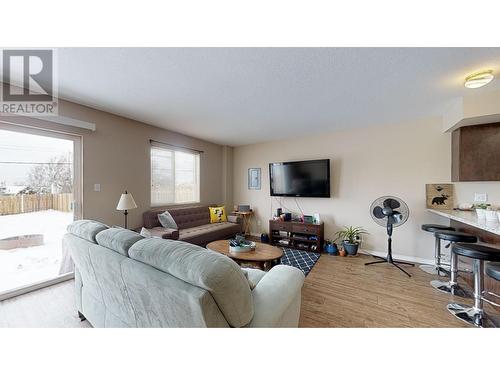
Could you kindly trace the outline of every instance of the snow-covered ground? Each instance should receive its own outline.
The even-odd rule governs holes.
[[[73,213],[69,213],[51,210],[30,213],[0,216],[0,239],[19,235],[44,234],[44,245],[10,250],[0,250],[0,292],[27,285],[58,276],[59,268],[62,256],[61,242],[67,226],[73,221]]]

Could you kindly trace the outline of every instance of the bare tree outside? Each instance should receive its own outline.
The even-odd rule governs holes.
[[[0,126],[0,293],[56,277],[67,270],[61,267],[63,256],[61,241],[67,227],[74,219],[74,206],[73,183],[74,164],[73,156],[74,144],[72,140],[62,139],[55,137],[5,130]]]
[[[64,155],[53,157],[47,162],[33,166],[29,172],[27,180],[28,186],[24,189],[19,194],[69,193],[73,192],[73,178],[72,165],[70,156]]]

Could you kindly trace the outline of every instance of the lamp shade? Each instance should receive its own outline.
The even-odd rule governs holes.
[[[116,208],[118,210],[128,210],[137,208],[137,206],[132,195],[126,191],[122,194],[121,195],[120,199]]]

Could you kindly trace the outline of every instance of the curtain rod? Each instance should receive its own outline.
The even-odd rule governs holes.
[[[164,142],[158,141],[151,139],[150,140],[149,139],[151,145],[155,143],[163,145],[170,146],[175,148],[188,150],[193,151],[199,153],[204,153],[204,151],[190,148],[182,146],[180,146]]]

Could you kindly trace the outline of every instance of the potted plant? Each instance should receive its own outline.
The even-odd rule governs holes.
[[[344,248],[348,255],[356,255],[358,250],[361,237],[364,234],[369,234],[362,227],[358,227],[346,226],[340,231],[336,233],[338,239],[342,241],[343,248]]]
[[[328,254],[333,255],[337,255],[338,250],[337,246],[335,242],[330,240],[326,240],[325,243],[325,250]]]
[[[261,242],[266,244],[270,242],[270,238],[268,234],[264,232],[264,233],[261,234]]]

